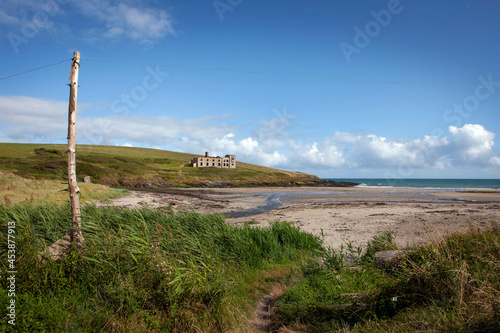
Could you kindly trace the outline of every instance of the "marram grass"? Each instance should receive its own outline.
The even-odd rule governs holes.
[[[319,238],[301,232],[290,224],[276,223],[267,228],[233,227],[225,224],[223,215],[200,215],[188,210],[175,215],[169,210],[152,210],[148,208],[129,210],[121,208],[86,205],[82,211],[82,224],[86,247],[82,253],[73,247],[63,260],[39,260],[38,253],[62,236],[71,224],[70,206],[64,206],[23,204],[16,205],[0,205],[0,244],[6,244],[8,220],[16,224],[17,314],[15,331],[78,332],[222,332],[232,328],[238,330],[248,324],[243,319],[249,306],[240,302],[254,302],[251,290],[240,283],[254,279],[262,283],[262,287],[273,282],[272,274],[280,278],[288,273],[278,271],[292,263],[320,254],[322,250]],[[1,306],[7,303],[6,280],[1,279]],[[9,269],[4,259],[0,265],[3,274]],[[7,331],[13,328],[4,321],[0,325]],[[1,258],[6,258],[6,249],[3,245],[0,251]]]
[[[467,233],[455,234],[439,242],[415,249],[391,266],[377,266],[373,260],[373,250],[393,250],[395,246],[391,233],[378,234],[368,245],[365,254],[357,259],[355,267],[339,264],[338,257],[352,256],[352,248],[350,253],[328,253],[322,264],[314,263],[304,271],[303,278],[286,292],[277,303],[274,314],[276,327],[283,325],[293,329],[311,332],[500,332],[500,231],[495,223],[490,230],[482,231],[471,229]]]
[[[86,247],[82,253],[73,248],[63,260],[39,260],[39,253],[64,235],[71,224],[70,205],[24,203],[0,206],[0,257],[6,258],[8,222],[15,222],[16,252],[16,329],[3,320],[0,326],[4,331],[49,332],[238,332],[251,331],[250,317],[258,298],[279,281],[281,295],[273,308],[273,327],[284,331],[288,328],[303,332],[500,332],[500,231],[496,225],[485,231],[471,230],[413,250],[393,266],[377,266],[373,259],[374,251],[394,249],[394,233],[388,232],[375,236],[364,252],[347,244],[341,252],[323,249],[319,239],[287,223],[274,223],[265,229],[249,225],[238,227],[226,225],[222,215],[200,215],[188,210],[175,214],[169,209],[153,210],[146,207],[130,210],[122,208],[85,205],[82,212],[82,224]],[[6,279],[0,279],[0,306],[5,307],[8,301]],[[1,260],[0,267],[2,277],[8,269],[8,260]],[[350,257],[355,269],[344,262]]]

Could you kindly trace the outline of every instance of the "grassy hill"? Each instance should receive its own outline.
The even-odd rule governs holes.
[[[195,168],[188,166],[189,160],[197,155],[152,149],[109,146],[78,145],[76,149],[78,181],[83,181],[84,176],[91,176],[93,182],[105,185],[131,187],[166,187],[173,186],[180,187],[195,186],[218,187],[241,186],[291,186],[304,185],[346,186],[350,184],[329,182],[305,173],[287,171],[254,165],[237,161],[237,169],[203,168]],[[28,144],[0,143],[0,170],[8,170],[21,177],[40,179],[67,179],[67,168],[66,145],[56,144]]]

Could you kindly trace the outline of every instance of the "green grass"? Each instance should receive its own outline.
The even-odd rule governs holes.
[[[68,186],[67,181],[40,179],[41,180],[23,178],[12,173],[0,170],[0,204],[14,204],[22,202],[29,202],[35,204],[53,203],[60,204],[67,203],[69,200]],[[130,192],[124,189],[113,189],[103,185],[79,183],[80,193],[80,203],[97,200],[104,200],[116,198],[129,194]]]
[[[234,227],[225,224],[223,215],[201,215],[187,211],[174,215],[170,209],[154,210],[147,208],[128,210],[123,208],[84,206],[82,213],[82,224],[86,247],[82,253],[73,247],[64,259],[55,261],[49,259],[39,260],[38,253],[61,237],[71,224],[70,206],[64,205],[35,205],[24,203],[16,205],[0,205],[0,244],[7,244],[7,221],[15,221],[16,261],[16,331],[43,332],[170,332],[221,332],[233,329],[244,331],[249,328],[248,318],[257,300],[273,283],[293,274],[293,268],[308,258],[313,258],[322,252],[320,240],[287,223],[275,223],[267,228],[254,228],[250,226]],[[0,281],[0,304],[4,309],[8,301],[6,278]],[[1,260],[0,266],[3,277],[9,269],[7,260]],[[0,325],[4,331],[13,331],[4,319]],[[7,258],[7,246],[1,246],[0,257]]]
[[[85,205],[82,211],[82,225],[86,248],[81,253],[74,247],[63,260],[40,259],[39,254],[48,246],[62,237],[71,224],[70,206],[66,205],[24,203],[0,206],[0,258],[0,273],[3,277],[10,270],[7,255],[8,221],[15,222],[16,261],[16,326],[15,331],[4,318],[0,326],[3,331],[78,332],[200,332],[251,331],[250,318],[258,299],[278,284],[281,291],[273,311],[274,328],[279,329],[284,327],[302,332],[496,332],[500,330],[500,230],[494,223],[489,230],[455,234],[438,242],[416,248],[391,266],[378,266],[373,258],[376,251],[395,249],[393,232],[385,232],[376,236],[367,244],[365,252],[347,242],[340,252],[323,248],[320,239],[305,233],[288,223],[274,223],[263,229],[250,224],[235,227],[225,224],[223,215],[200,215],[188,210],[175,214],[168,208],[153,210],[146,207],[130,210],[122,208]],[[7,291],[7,280],[0,279],[0,306],[5,308],[10,300]]]
[[[313,263],[304,269],[302,278],[286,292],[276,304],[275,313],[276,325],[309,332],[330,332],[334,331],[351,332],[500,332],[500,230],[494,224],[491,230],[480,232],[472,229],[466,233],[453,235],[437,243],[414,249],[393,266],[380,266],[375,264],[373,258],[374,251],[394,249],[393,233],[379,234],[370,242],[364,255],[357,258],[354,268],[337,260],[353,254],[352,247],[341,253],[329,250],[323,264]]]
[[[77,169],[77,177],[80,182],[86,176],[91,176],[94,182],[101,184],[126,187],[177,186],[181,187],[190,186],[218,186],[222,184],[235,186],[290,185],[300,185],[315,184],[324,182],[315,176],[297,172],[292,172],[259,166],[237,161],[237,169],[203,168],[192,168],[187,165],[195,155],[191,154],[151,149],[125,147],[80,145],[76,147]],[[46,179],[53,179],[58,180],[65,179],[67,172],[66,146],[50,144],[22,144],[0,143],[0,170],[7,170],[25,178]]]

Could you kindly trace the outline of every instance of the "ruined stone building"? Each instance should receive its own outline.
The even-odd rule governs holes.
[[[236,164],[235,155],[227,155],[224,157],[211,157],[207,151],[204,157],[195,157],[191,159],[189,165],[193,167],[208,167],[229,168],[236,168]]]

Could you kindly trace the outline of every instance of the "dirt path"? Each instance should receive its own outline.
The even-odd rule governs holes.
[[[272,308],[275,301],[275,296],[271,293],[263,296],[259,301],[255,310],[252,322],[253,329],[257,332],[271,332],[272,325]]]
[[[288,287],[282,283],[278,282],[274,283],[267,294],[262,296],[256,306],[256,309],[253,315],[252,321],[252,325],[254,332],[270,332],[276,327],[273,327],[272,314],[274,303],[284,294]]]

